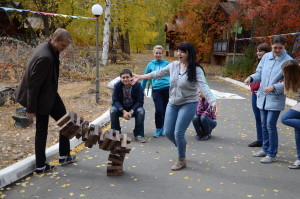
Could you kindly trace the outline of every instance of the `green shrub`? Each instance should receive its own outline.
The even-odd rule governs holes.
[[[243,56],[236,57],[235,62],[234,64],[232,60],[228,61],[225,65],[225,68],[224,75],[227,76],[235,78],[243,77],[247,77],[249,75],[253,73],[254,69],[257,66],[254,66],[255,62],[255,49],[251,44],[249,47],[245,49],[244,54]]]

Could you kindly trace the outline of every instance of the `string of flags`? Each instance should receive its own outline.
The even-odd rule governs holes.
[[[98,18],[88,17],[78,16],[68,15],[62,14],[50,13],[44,12],[34,11],[26,9],[21,9],[6,7],[0,7],[0,8],[5,10],[6,11],[13,11],[24,12],[28,12],[41,15],[45,15],[56,16],[67,18],[67,17],[71,18],[82,19],[91,19],[95,20]]]
[[[258,37],[244,38],[235,38],[235,40],[250,40],[261,39],[265,40],[267,39],[271,39],[275,36],[279,36],[277,35],[273,35],[269,36],[262,36]],[[292,35],[300,35],[300,32],[296,32],[294,33],[293,33],[279,34],[285,36]]]

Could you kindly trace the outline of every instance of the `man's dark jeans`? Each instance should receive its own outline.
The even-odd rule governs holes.
[[[135,137],[136,136],[142,135],[142,132],[144,124],[145,115],[145,111],[143,107],[140,107],[133,113],[133,117],[135,117],[135,127],[133,132]],[[117,109],[117,107],[113,106],[110,110],[111,127],[112,129],[120,131],[121,130],[119,118],[120,117],[122,116],[122,112]],[[129,109],[128,111],[130,111]]]
[[[54,105],[51,111],[49,115],[48,115],[46,115],[36,114],[36,128],[35,145],[36,163],[36,167],[39,168],[44,167],[46,162],[46,155],[45,153],[48,130],[49,116],[50,115],[55,121],[57,121],[63,116],[66,114],[66,109],[59,95],[57,94]],[[60,156],[66,156],[70,154],[70,142],[68,138],[60,134],[59,137],[59,152]],[[45,106],[47,106],[46,103]]]

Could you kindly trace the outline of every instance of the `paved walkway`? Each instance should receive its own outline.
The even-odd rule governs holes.
[[[161,198],[165,199],[178,198],[190,198],[232,199],[251,198],[278,199],[286,198],[291,199],[298,199],[300,194],[299,185],[300,170],[289,170],[287,166],[296,159],[294,136],[291,130],[279,122],[279,147],[278,162],[268,165],[260,164],[259,159],[252,156],[253,149],[246,146],[255,139],[255,125],[250,102],[250,92],[219,80],[210,79],[209,84],[212,89],[224,92],[234,93],[247,98],[243,100],[218,100],[219,111],[217,128],[213,131],[211,140],[204,142],[196,141],[193,126],[189,127],[186,136],[188,143],[187,152],[188,168],[175,172],[169,169],[176,160],[176,148],[165,138],[151,138],[155,128],[153,103],[151,97],[145,100],[146,115],[145,126],[145,134],[149,142],[144,144],[132,142],[133,149],[126,157],[124,164],[124,175],[120,177],[107,177],[105,164],[108,157],[108,152],[100,150],[95,146],[91,149],[85,149],[77,154],[78,158],[76,163],[65,167],[59,166],[56,171],[40,177],[30,175],[16,184],[5,189],[4,193],[9,199],[30,198],[38,198],[57,199],[61,198],[116,199],[150,199]],[[122,123],[122,132],[132,135],[134,119],[130,121]]]

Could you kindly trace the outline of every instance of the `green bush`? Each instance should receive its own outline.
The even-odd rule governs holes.
[[[255,62],[255,48],[251,45],[244,51],[244,55],[242,56],[236,57],[235,62],[234,64],[232,60],[228,61],[225,65],[225,68],[224,75],[227,76],[235,78],[243,77],[247,77],[249,75],[253,73],[254,69],[257,66],[254,66]]]

